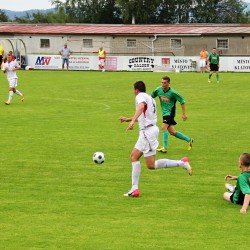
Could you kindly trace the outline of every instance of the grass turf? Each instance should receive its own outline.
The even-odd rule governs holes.
[[[15,94],[11,106],[4,105],[8,95],[7,81],[4,75],[0,76],[0,92],[1,140],[0,193],[1,197],[0,210],[0,249],[111,249],[137,249],[244,249],[247,242],[246,231],[249,226],[249,214],[239,214],[240,207],[223,201],[224,183],[223,177],[227,174],[239,175],[240,170],[237,166],[240,153],[249,151],[249,73],[220,73],[220,84],[216,83],[214,75],[211,84],[207,82],[207,74],[193,73],[167,73],[171,78],[171,86],[180,92],[186,99],[188,120],[184,123],[181,119],[180,105],[177,103],[176,129],[195,139],[194,148],[187,152],[187,143],[170,136],[168,155],[157,153],[157,158],[179,159],[187,155],[193,166],[194,174],[191,178],[182,168],[167,169],[152,171],[147,170],[143,159],[141,160],[143,167],[140,182],[141,197],[137,198],[126,198],[121,195],[131,187],[131,167],[129,156],[138,135],[138,127],[133,131],[125,132],[127,124],[120,124],[117,119],[121,115],[129,116],[135,113],[133,83],[139,79],[145,81],[148,93],[158,86],[164,73],[140,72],[120,72],[18,71],[19,79],[18,89],[25,94],[25,103],[21,104],[21,98]],[[92,162],[92,156],[95,151],[104,151],[107,161],[102,165],[97,165]],[[161,115],[158,101],[158,125],[161,126]]]

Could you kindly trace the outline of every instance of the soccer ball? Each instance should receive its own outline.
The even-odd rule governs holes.
[[[27,65],[25,68],[25,70],[32,70],[32,67]]]
[[[105,156],[103,152],[95,152],[93,155],[93,160],[96,164],[100,164],[104,163],[105,159]]]

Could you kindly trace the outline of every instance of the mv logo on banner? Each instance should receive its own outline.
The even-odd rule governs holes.
[[[49,65],[51,58],[52,57],[37,57],[37,59],[35,65]]]

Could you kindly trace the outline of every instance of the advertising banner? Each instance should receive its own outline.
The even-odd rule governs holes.
[[[164,56],[166,57],[158,56],[107,56],[105,63],[105,70],[112,71],[156,71],[156,69],[163,71],[188,72],[192,71],[196,72],[200,72],[199,63],[199,57],[179,56]],[[62,70],[62,58],[58,55],[28,55],[28,65],[35,69],[41,69]],[[250,72],[250,57],[220,57],[220,66],[219,71],[227,72]],[[71,55],[69,62],[69,70],[98,70],[98,56],[91,56]]]

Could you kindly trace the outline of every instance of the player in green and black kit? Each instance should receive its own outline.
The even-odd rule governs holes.
[[[228,183],[225,184],[225,186],[228,190],[230,192],[225,192],[223,196],[225,200],[233,203],[242,205],[242,207],[240,211],[242,213],[246,213],[250,202],[250,169],[249,171],[250,163],[250,154],[248,153],[244,153],[240,155],[239,162],[239,166],[241,170],[241,174],[238,176],[226,175],[225,180],[237,180],[236,185],[236,187]]]
[[[216,72],[216,79],[218,84],[219,82],[219,77],[218,73],[219,69],[219,56],[216,52],[216,48],[213,48],[211,53],[208,58],[208,67],[210,67],[210,72],[208,80],[209,84],[211,82],[210,80],[213,73]]]
[[[152,92],[151,96],[154,98],[158,96],[160,100],[161,110],[162,110],[163,122],[162,126],[163,134],[163,146],[160,146],[157,150],[157,151],[165,153],[167,153],[168,138],[168,132],[177,138],[184,140],[188,142],[188,150],[192,149],[193,139],[189,137],[188,137],[180,132],[176,131],[175,130],[174,126],[177,124],[174,119],[175,118],[176,108],[176,101],[180,102],[182,110],[182,118],[184,122],[187,119],[185,107],[185,101],[183,97],[176,91],[172,88],[169,87],[170,83],[170,77],[166,76],[162,78],[162,86],[158,87]]]

